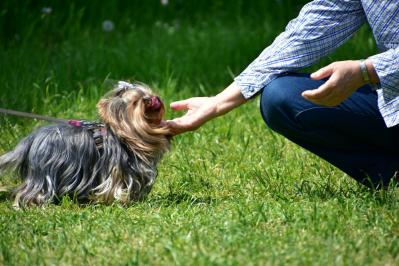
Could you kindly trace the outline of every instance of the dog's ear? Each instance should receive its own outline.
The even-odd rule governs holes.
[[[110,103],[111,102],[107,99],[102,99],[97,103],[97,107],[100,118],[104,121],[108,121],[107,116]]]

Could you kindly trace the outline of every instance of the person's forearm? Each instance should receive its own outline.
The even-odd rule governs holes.
[[[280,75],[289,72],[295,72],[306,67],[310,66],[332,52],[347,40],[367,21],[364,12],[361,1],[337,1],[315,0],[304,6],[298,17],[290,22],[283,33],[278,36],[271,45],[264,50],[240,75],[235,78],[236,83],[240,86],[242,93],[246,98],[251,98],[255,95],[274,79]]]
[[[247,101],[242,94],[239,86],[234,82],[233,82],[224,90],[215,96],[213,97],[216,104],[216,116],[219,116],[224,114],[241,105]]]

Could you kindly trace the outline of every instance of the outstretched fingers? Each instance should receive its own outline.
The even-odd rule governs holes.
[[[173,135],[177,135],[185,132],[195,130],[196,128],[193,124],[193,123],[188,120],[184,115],[183,117],[172,119],[174,120],[168,120],[164,122],[166,122],[166,126],[168,127],[170,131]]]
[[[189,99],[185,100],[184,100],[173,102],[171,103],[170,106],[172,109],[177,111],[182,110],[187,110],[188,108],[189,103]]]

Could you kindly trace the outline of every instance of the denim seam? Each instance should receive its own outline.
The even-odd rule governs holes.
[[[340,110],[339,108],[335,107],[323,107],[319,106],[321,107],[313,107],[305,109],[300,111],[295,115],[295,119],[298,120],[298,118],[302,113],[315,109],[331,109]],[[368,116],[360,113],[354,112],[351,114],[353,114],[367,118]],[[341,111],[349,113],[351,113],[345,110],[341,110]],[[383,120],[382,116],[381,118],[375,117],[378,119],[379,119]]]

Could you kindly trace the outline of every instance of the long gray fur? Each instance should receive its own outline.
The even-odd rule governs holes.
[[[81,202],[94,201],[100,197],[113,197],[117,200],[125,201],[124,197],[135,200],[139,200],[149,193],[155,181],[157,173],[156,168],[157,160],[150,165],[142,161],[134,152],[127,149],[108,127],[103,143],[102,150],[98,149],[90,132],[83,128],[60,124],[40,128],[20,142],[14,150],[0,157],[0,173],[12,168],[24,182],[13,191],[15,198],[16,205],[21,207],[33,204],[39,205],[59,201],[61,197],[67,195]],[[118,170],[121,178],[116,180],[114,174]],[[115,182],[120,182],[119,186],[115,189]]]

